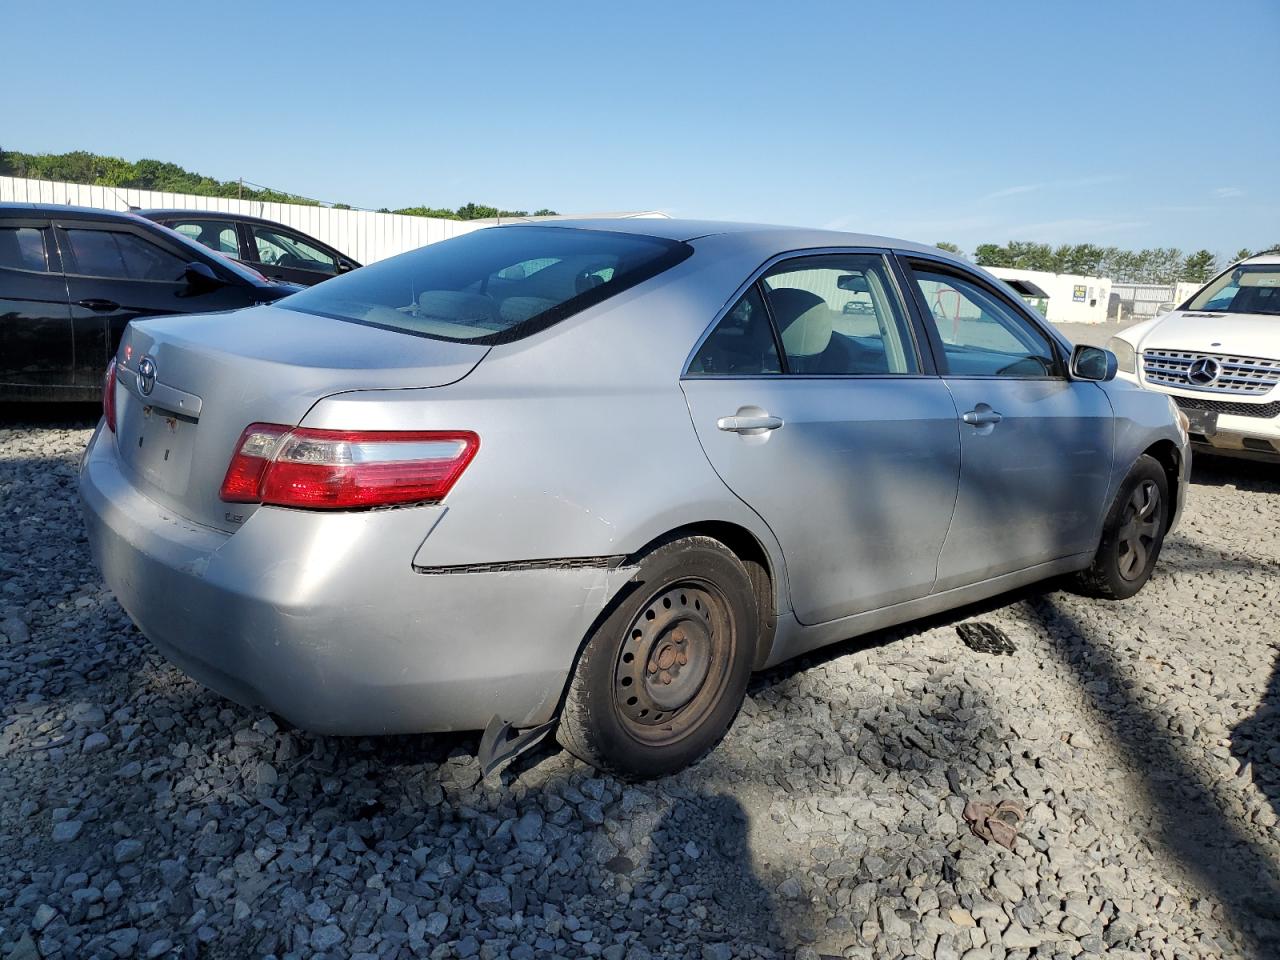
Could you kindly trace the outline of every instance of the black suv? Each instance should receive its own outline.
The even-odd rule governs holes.
[[[96,400],[101,396],[103,377],[128,322],[157,315],[224,311],[280,299],[302,288],[270,280],[166,228],[132,214],[57,205],[0,203],[0,400]]]
[[[333,248],[299,231],[268,220],[245,215],[212,211],[166,210],[139,210],[139,215],[169,227],[215,251],[238,260],[270,278],[310,286],[336,275],[358,268],[360,264]]]

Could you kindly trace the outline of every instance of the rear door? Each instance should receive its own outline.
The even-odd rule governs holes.
[[[56,224],[58,242],[65,266],[70,306],[75,326],[78,379],[83,382],[99,382],[127,324],[135,318],[169,314],[220,311],[247,305],[254,300],[253,290],[237,281],[207,292],[194,292],[183,277],[192,253],[176,243],[169,245],[160,230],[149,231],[143,226],[120,221],[59,219]]]
[[[48,218],[0,219],[0,385],[65,388],[73,384],[74,348],[73,324],[67,298],[66,284],[60,266]]]
[[[250,222],[246,224],[251,240],[250,254],[257,260],[251,264],[267,277],[308,285],[313,285],[340,273],[338,253],[302,235],[279,226]]]
[[[779,259],[743,290],[695,350],[682,381],[697,434],[710,461],[726,484],[767,522],[783,547],[794,613],[802,623],[820,623],[929,594],[956,496],[960,455],[956,411],[946,387],[933,372],[929,355],[920,350],[888,258],[880,251],[843,251]],[[856,297],[870,304],[865,313],[844,313],[845,304]]]
[[[1095,549],[1111,471],[1114,426],[1110,402],[1098,384],[1068,379],[1064,352],[1028,311],[982,276],[945,262],[910,256],[906,262],[914,294],[940,370],[961,416],[962,471],[954,518],[939,561],[937,592]]]

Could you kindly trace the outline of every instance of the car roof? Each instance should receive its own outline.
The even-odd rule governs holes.
[[[22,202],[0,202],[0,216],[29,216],[34,213],[52,216],[72,216],[81,219],[127,220],[136,222],[139,218],[133,212],[115,211],[105,209],[57,204],[30,203]]]
[[[1240,264],[1255,265],[1280,265],[1280,253],[1272,253],[1253,256],[1240,261]]]
[[[500,229],[568,228],[587,229],[632,234],[679,241],[689,241],[712,236],[739,236],[778,245],[779,249],[861,246],[912,250],[936,254],[941,252],[930,245],[876,235],[814,228],[726,221],[644,218],[588,219],[547,221],[506,225]]]
[[[158,219],[174,217],[189,217],[210,220],[223,220],[258,223],[271,226],[282,227],[298,232],[298,228],[290,227],[277,221],[251,215],[217,210],[210,210],[175,208],[159,208],[157,209],[144,209],[136,211],[139,215],[148,219]]]

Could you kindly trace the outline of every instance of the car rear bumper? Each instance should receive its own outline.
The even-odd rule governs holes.
[[[99,427],[81,465],[80,488],[91,549],[107,583],[142,632],[174,663],[202,684],[243,705],[265,707],[304,729],[333,734],[376,734],[481,729],[494,714],[518,727],[538,724],[552,717],[582,639],[630,571],[611,566],[547,565],[505,570],[490,564],[481,572],[415,572],[411,560],[442,507],[331,514],[261,507],[232,535],[187,521],[138,492],[117,459],[113,436]]]

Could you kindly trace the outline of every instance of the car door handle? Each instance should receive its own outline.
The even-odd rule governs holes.
[[[976,408],[967,412],[962,415],[962,420],[967,424],[978,426],[998,424],[1003,419],[1002,415],[986,404],[978,404]]]
[[[781,428],[785,422],[780,418],[767,415],[748,416],[735,415],[720,418],[716,423],[719,430],[744,434],[766,432]]]
[[[111,312],[119,309],[119,304],[111,300],[99,298],[80,299],[76,304],[95,312]]]

